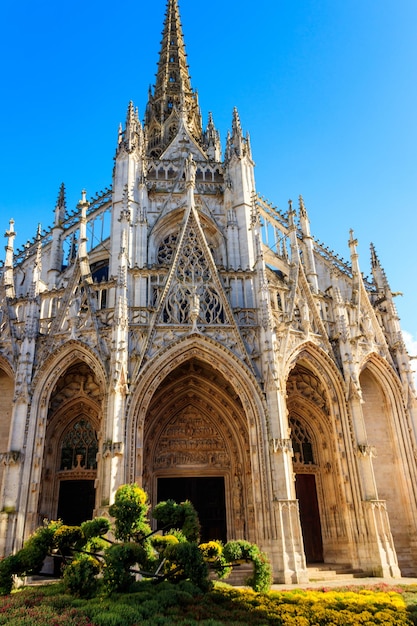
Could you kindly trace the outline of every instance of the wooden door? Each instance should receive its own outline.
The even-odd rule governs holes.
[[[316,485],[316,478],[314,474],[296,474],[296,494],[299,501],[300,520],[304,543],[305,554],[307,563],[316,563],[323,562],[323,550],[321,526]]]

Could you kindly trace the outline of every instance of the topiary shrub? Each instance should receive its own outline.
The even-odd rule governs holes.
[[[225,559],[231,562],[242,561],[247,561],[251,560],[251,553],[253,544],[245,540],[232,540],[225,544],[223,551],[223,555]]]
[[[150,534],[151,530],[147,520],[147,513],[149,508],[146,492],[136,484],[127,484],[120,487],[116,492],[114,504],[110,506],[109,512],[115,519],[115,538],[125,542],[132,540],[139,540]]]
[[[225,558],[223,554],[223,544],[218,541],[211,541],[198,545],[199,549],[202,553],[204,560],[209,566],[209,568],[215,571],[218,578],[223,579],[227,578],[230,574],[232,570],[232,567]]]
[[[79,550],[86,544],[86,540],[80,526],[75,526],[61,525],[56,531],[54,535],[53,542],[54,547],[63,555],[67,555],[75,550]]]
[[[48,525],[38,528],[35,532],[24,544],[23,548],[14,555],[9,556],[0,561],[0,594],[4,595],[11,592],[13,585],[13,576],[30,575],[38,572],[42,567],[45,559],[52,549],[55,532],[61,526],[61,522],[50,522]]]
[[[111,528],[111,525],[108,519],[103,517],[97,517],[95,519],[83,522],[81,525],[81,529],[84,536],[86,540],[90,540],[97,537],[101,537],[109,532]]]
[[[151,543],[160,558],[164,558],[166,550],[169,546],[178,544],[179,542],[178,538],[172,534],[166,535],[154,535],[151,539]]]
[[[204,560],[203,555],[196,543],[186,542],[168,545],[165,552],[166,557],[170,563],[176,566],[167,577],[172,580],[178,581],[188,579],[202,590],[207,592],[210,588],[211,584],[208,577],[208,567]]]
[[[268,592],[273,581],[272,568],[267,555],[258,548],[255,544],[252,553],[252,559],[254,566],[254,570],[252,575],[245,581],[255,592]]]
[[[189,542],[198,542],[200,534],[200,526],[197,513],[192,503],[188,500],[179,504],[172,500],[167,500],[157,504],[152,513],[153,516],[163,528],[181,529],[180,530]]]
[[[108,593],[127,591],[134,582],[134,578],[130,570],[136,563],[143,567],[148,563],[148,554],[142,545],[131,542],[115,544],[106,549],[104,556],[104,560],[103,579],[105,587]]]
[[[272,583],[272,569],[267,555],[261,551],[257,545],[244,540],[235,540],[229,542],[224,546],[223,553],[223,557],[225,561],[231,563],[241,561],[253,562],[254,567],[253,574],[245,582],[257,592],[264,592],[268,591]]]
[[[209,541],[209,542],[198,545],[200,551],[201,551],[206,562],[214,562],[219,559],[223,552],[223,548],[222,544],[218,541]]]
[[[55,534],[61,526],[61,522],[52,522],[45,526],[38,528],[29,539],[25,542],[23,547],[16,555],[18,571],[14,572],[17,575],[28,575],[37,573],[42,568],[45,558],[51,551],[53,547]]]
[[[97,577],[100,571],[100,565],[99,561],[91,556],[82,554],[75,559],[65,568],[63,578],[65,589],[74,596],[85,598],[91,598],[96,594],[99,583]]]

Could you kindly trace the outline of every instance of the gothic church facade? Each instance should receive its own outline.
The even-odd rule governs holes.
[[[143,124],[131,103],[118,137],[112,187],[87,201],[85,192],[75,210],[67,212],[64,186],[60,189],[53,226],[20,250],[14,250],[14,224],[10,221],[4,262],[0,270],[0,554],[10,554],[46,517],[76,524],[95,515],[106,515],[118,485],[133,481],[146,488],[151,504],[165,498],[192,499],[200,515],[203,539],[246,539],[257,543],[271,558],[276,582],[306,582],[309,563],[345,564],[382,577],[417,574],[417,405],[412,376],[390,287],[375,250],[371,248],[372,279],[363,279],[353,232],[349,239],[350,259],[348,263],[313,238],[303,200],[283,214],[256,192],[251,146],[235,108],[223,153],[212,115],[203,129],[197,94],[191,86],[177,0],[168,0],[155,87],[150,92]]]

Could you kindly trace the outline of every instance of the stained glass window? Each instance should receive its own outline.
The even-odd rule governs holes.
[[[81,467],[88,469],[96,469],[97,465],[96,457],[98,448],[97,436],[90,422],[84,419],[81,419],[73,425],[73,427],[66,433],[62,442],[60,470],[71,470],[78,465],[77,457],[81,456],[80,463]]]

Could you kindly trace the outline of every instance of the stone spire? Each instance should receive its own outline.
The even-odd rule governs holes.
[[[158,156],[174,137],[178,128],[178,122],[181,117],[195,139],[200,142],[202,138],[202,125],[197,93],[192,90],[186,57],[185,47],[177,0],[168,0],[163,31],[155,88],[150,93],[144,122],[148,132],[148,153],[152,156]]]

